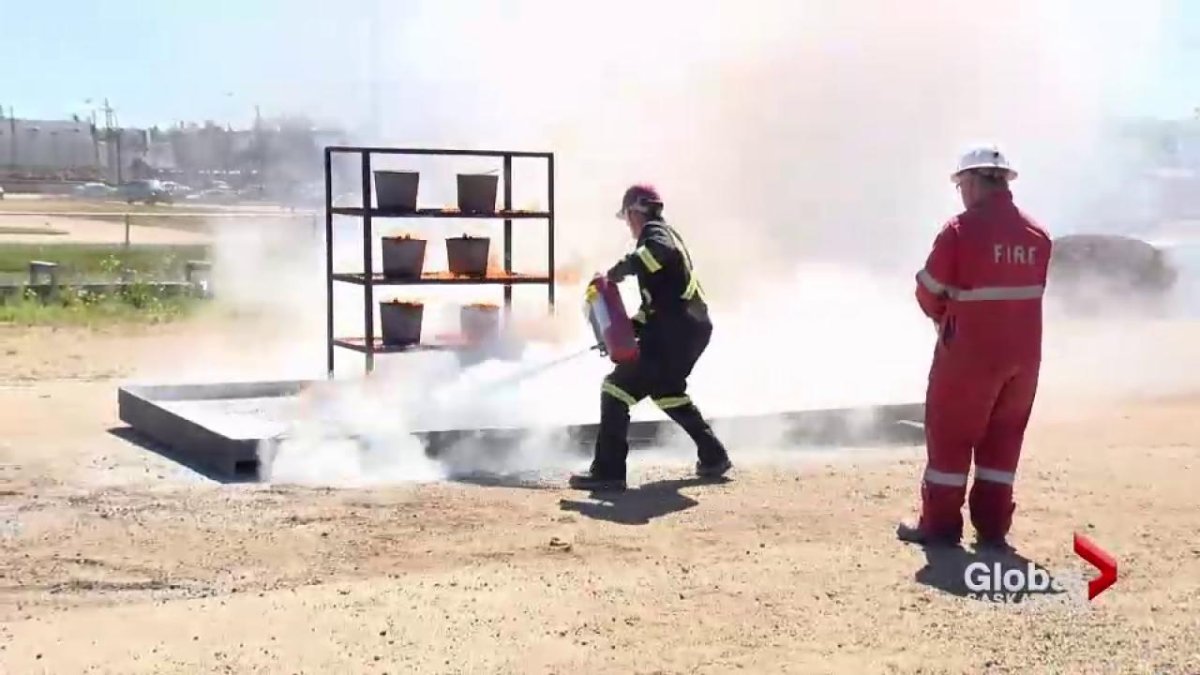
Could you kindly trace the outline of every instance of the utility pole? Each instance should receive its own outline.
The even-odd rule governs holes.
[[[123,175],[121,145],[121,135],[114,109],[109,105],[109,100],[105,97],[102,109],[105,114],[105,137],[107,142],[111,143],[115,143],[116,171],[117,183],[119,185],[123,183]]]
[[[255,115],[253,130],[253,143],[255,150],[254,155],[255,165],[257,173],[254,180],[259,181],[264,180],[264,174],[266,162],[266,146],[263,139],[262,118],[260,106],[257,103],[254,107]]]
[[[97,126],[97,119],[95,109],[92,109],[91,114],[91,129],[93,144],[93,161],[97,170],[99,170],[101,165],[99,147],[99,134]]]
[[[10,156],[12,169],[15,171],[18,167],[17,148],[17,134],[15,112],[14,108],[10,104],[9,108],[10,140],[11,153]]]

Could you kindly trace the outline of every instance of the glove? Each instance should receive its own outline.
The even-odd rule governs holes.
[[[629,260],[627,258],[622,260],[613,266],[606,272],[605,277],[610,281],[614,283],[618,283],[633,273]]]

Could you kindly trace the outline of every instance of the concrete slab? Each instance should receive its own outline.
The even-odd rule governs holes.
[[[258,443],[283,434],[300,412],[299,394],[313,382],[305,381],[259,382],[126,386],[118,390],[119,418],[142,436],[170,450],[172,457],[206,470],[211,476],[234,480],[246,480],[258,477]],[[766,414],[715,417],[711,420],[724,441],[733,447],[769,446],[779,444],[821,447],[923,444],[923,403],[902,403],[848,408],[790,411]],[[597,430],[597,424],[574,424],[550,429],[496,428],[474,429],[429,429],[416,432],[431,458],[462,441],[485,442],[502,454],[533,434],[560,433],[568,444],[583,454],[590,452]],[[633,420],[630,430],[631,448],[652,447],[679,437],[681,431],[669,420]]]

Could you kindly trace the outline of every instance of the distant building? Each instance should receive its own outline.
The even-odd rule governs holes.
[[[100,168],[106,160],[101,148],[101,144],[89,122],[65,120],[26,120],[6,118],[0,120],[0,166],[19,171],[57,171],[80,168]]]
[[[319,180],[322,172],[321,147],[343,137],[342,131],[318,128],[304,118],[258,119],[253,129],[235,129],[210,122],[182,124],[164,129],[110,129],[94,126],[89,121],[12,119],[0,117],[0,175],[19,180],[50,181],[105,180],[114,184],[132,179],[166,176],[199,184],[224,176],[239,184],[292,183]]]

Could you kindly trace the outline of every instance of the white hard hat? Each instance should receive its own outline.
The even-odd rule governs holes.
[[[952,180],[956,181],[959,175],[967,170],[990,168],[1004,171],[1008,180],[1016,180],[1018,173],[1011,166],[1007,158],[996,144],[980,144],[969,147],[959,158],[956,171],[952,175]]]

